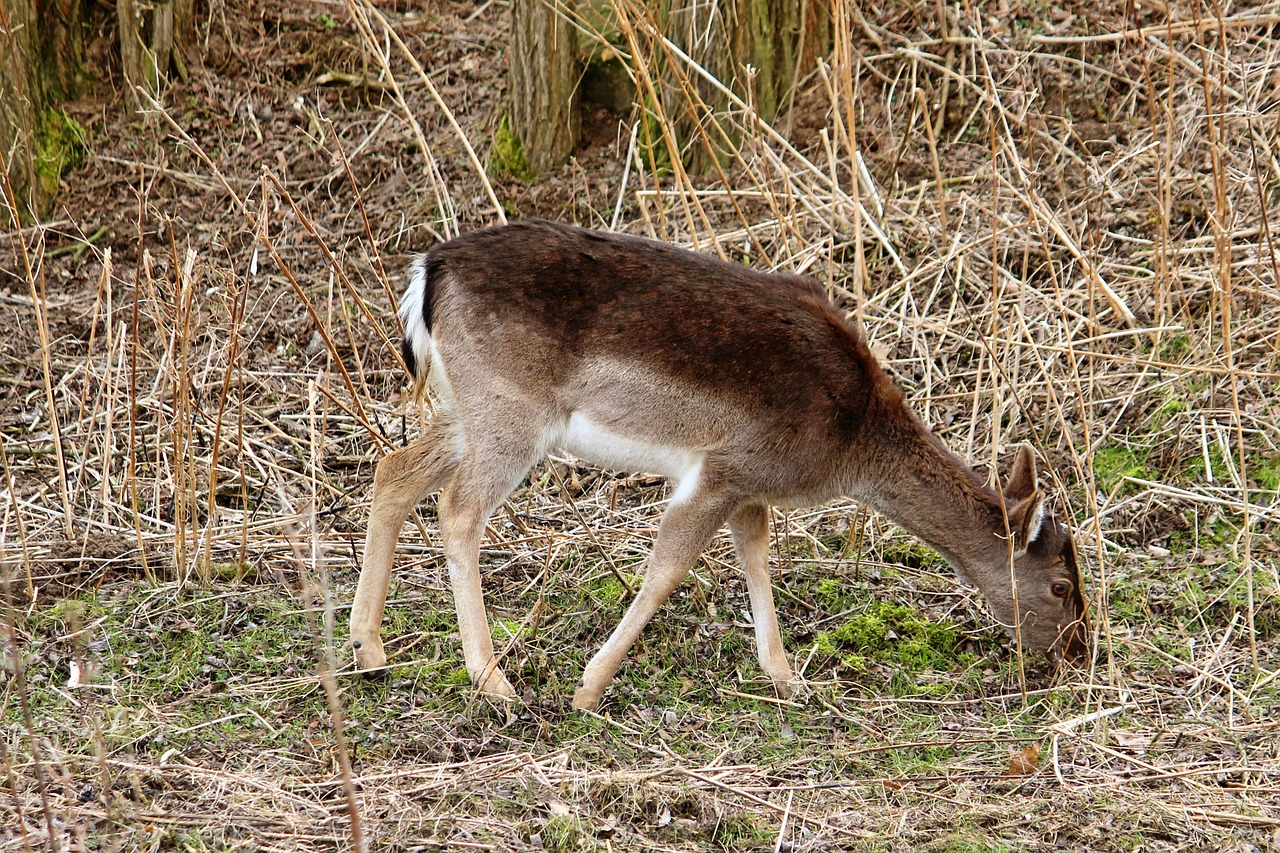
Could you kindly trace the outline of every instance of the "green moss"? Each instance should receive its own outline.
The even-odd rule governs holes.
[[[834,629],[820,633],[815,640],[819,654],[837,658],[844,669],[854,672],[865,672],[872,661],[886,663],[907,671],[950,669],[964,656],[958,649],[960,642],[959,631],[951,624],[925,621],[907,607],[889,602],[879,602],[866,611],[850,618]]]
[[[599,603],[611,605],[620,605],[628,602],[630,596],[616,576],[610,573],[584,583],[583,587],[585,591]],[[633,590],[638,590],[644,578],[629,574],[628,582]]]
[[[771,849],[771,843],[776,836],[776,828],[772,827],[755,815],[743,812],[729,812],[720,816],[709,832],[710,840],[720,849],[735,851],[749,849]]]
[[[1168,362],[1178,362],[1191,348],[1189,336],[1184,332],[1179,332],[1172,335],[1159,345],[1158,354],[1161,359]]]
[[[504,115],[495,133],[491,151],[491,171],[496,175],[503,175],[524,181],[532,180],[537,177],[537,173],[531,169],[525,157],[522,141],[513,133],[508,116]]]
[[[1188,411],[1189,405],[1185,398],[1170,394],[1163,402],[1156,412],[1154,418],[1154,422],[1157,426],[1167,423],[1170,418]]]
[[[1256,453],[1246,453],[1245,469],[1252,488],[1258,488],[1268,491],[1275,491],[1280,488],[1280,455]],[[1235,467],[1234,458],[1230,464],[1219,442],[1208,445],[1208,466],[1216,480],[1221,480],[1230,476],[1228,472]],[[1205,455],[1201,452],[1188,461],[1183,473],[1190,481],[1203,481],[1207,478]]]
[[[845,608],[845,603],[849,585],[840,579],[832,578],[823,578],[816,583],[813,588],[813,595],[819,605],[828,611],[837,612]]]
[[[1228,545],[1235,539],[1238,533],[1238,525],[1231,523],[1220,515],[1214,514],[1206,520],[1198,518],[1191,528],[1174,530],[1168,537],[1168,546],[1172,553],[1181,555],[1201,551],[1208,551]]]
[[[510,619],[493,619],[491,626],[491,632],[495,642],[505,643],[511,640],[527,636],[529,630],[521,621]]]
[[[211,576],[217,580],[224,580],[237,582],[258,577],[257,567],[246,561],[235,560],[227,562],[214,562],[210,564]]]
[[[1247,472],[1249,479],[1265,490],[1270,491],[1280,490],[1280,455],[1251,455],[1247,461]]]
[[[909,567],[920,568],[942,563],[942,559],[936,552],[914,539],[902,538],[890,542],[882,549],[882,559],[886,562]]]
[[[48,616],[62,631],[78,630],[87,620],[92,618],[93,611],[101,609],[95,600],[69,598],[56,601],[47,611]]]
[[[1102,489],[1109,493],[1119,488],[1121,493],[1138,488],[1133,484],[1124,483],[1125,478],[1152,479],[1146,465],[1145,455],[1140,457],[1130,446],[1117,443],[1099,448],[1093,455],[1093,467],[1096,479]]]
[[[658,119],[651,97],[647,95],[642,99],[640,116],[641,128],[638,137],[638,144],[642,159],[657,178],[672,175],[671,151],[663,134],[662,122]]]
[[[1121,623],[1134,624],[1146,624],[1152,619],[1152,615],[1147,585],[1139,582],[1135,582],[1126,575],[1113,579],[1108,591],[1107,607],[1111,618]],[[1151,563],[1152,571],[1159,571],[1159,564]]]
[[[75,168],[84,160],[86,133],[83,127],[63,110],[58,108],[49,108],[41,116],[35,140],[34,170],[46,198],[51,198],[56,194],[61,177],[65,172]]]
[[[721,660],[727,661],[742,660],[753,660],[753,645],[749,640],[747,632],[736,627],[723,633],[718,645],[717,650]]]
[[[1215,478],[1221,477],[1225,472],[1221,448],[1216,442],[1208,447],[1207,461],[1204,453],[1199,453],[1189,458],[1182,472],[1183,476],[1191,482],[1203,482],[1207,477],[1210,470]]]
[[[465,667],[457,667],[447,671],[439,683],[443,685],[457,687],[468,687],[470,683],[469,675]]]

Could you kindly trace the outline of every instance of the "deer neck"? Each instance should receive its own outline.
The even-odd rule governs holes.
[[[976,584],[986,593],[1008,577],[990,578],[991,567],[1008,563],[999,495],[986,485],[960,457],[944,446],[904,405],[898,417],[889,417],[880,421],[881,427],[873,431],[874,452],[865,454],[859,490],[850,492],[940,553],[960,575]]]

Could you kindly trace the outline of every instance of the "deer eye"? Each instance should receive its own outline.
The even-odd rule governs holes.
[[[1051,586],[1051,592],[1056,598],[1064,599],[1068,597],[1072,589],[1071,584],[1065,581],[1056,581]]]

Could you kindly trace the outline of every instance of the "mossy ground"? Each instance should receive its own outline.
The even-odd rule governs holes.
[[[494,134],[493,143],[491,147],[491,159],[490,168],[496,176],[504,176],[524,181],[532,180],[538,176],[528,164],[524,154],[523,144],[511,129],[508,116],[503,115]]]
[[[554,514],[568,510],[553,489],[527,493],[515,505],[521,528],[499,523],[499,544],[485,562],[494,633],[506,671],[526,700],[510,707],[474,697],[460,663],[456,626],[438,558],[417,559],[394,583],[384,631],[392,664],[388,678],[373,682],[351,672],[339,638],[355,575],[350,565],[333,578],[332,596],[297,597],[301,588],[266,577],[217,579],[207,586],[125,580],[25,610],[17,623],[24,642],[27,705],[48,740],[74,789],[117,797],[116,810],[173,809],[173,797],[214,797],[206,781],[178,782],[159,767],[196,767],[214,760],[252,778],[269,768],[333,767],[335,742],[325,694],[316,677],[330,621],[339,625],[335,646],[346,749],[364,791],[369,820],[391,816],[372,794],[411,768],[428,778],[450,767],[488,781],[483,796],[466,784],[429,788],[439,814],[471,813],[482,801],[487,823],[468,835],[478,843],[523,843],[551,850],[602,850],[635,844],[666,844],[678,849],[771,850],[779,816],[757,808],[762,792],[777,785],[799,792],[806,809],[842,815],[849,796],[863,809],[915,810],[940,786],[969,802],[980,818],[936,836],[924,849],[1017,849],[1025,834],[995,817],[1010,793],[1056,837],[1102,850],[1127,849],[1115,839],[1079,832],[1030,792],[1049,779],[1001,782],[1012,753],[1031,746],[1050,748],[1052,727],[1079,712],[1081,684],[1055,681],[1041,663],[1023,669],[1002,645],[1001,632],[965,605],[956,624],[907,590],[943,587],[924,551],[873,572],[850,561],[824,562],[794,543],[781,611],[789,649],[809,687],[797,700],[778,702],[754,660],[744,586],[727,541],[720,541],[643,634],[596,716],[573,713],[566,704],[585,661],[617,621],[639,579],[625,569],[617,578],[588,543],[561,551],[555,573],[543,577],[544,559],[507,557],[505,535],[555,537]],[[1152,646],[1115,646],[1113,664],[1121,671],[1170,685],[1180,678],[1169,662],[1191,653],[1184,640],[1206,621],[1218,624],[1240,603],[1210,598],[1197,582],[1213,586],[1203,568],[1129,605],[1133,580],[1113,578],[1111,630],[1145,635]],[[94,756],[103,753],[155,768],[139,791],[122,776],[113,796],[100,793]],[[599,491],[643,516],[661,490],[608,487]],[[894,849],[857,829],[876,822],[863,816],[839,834],[862,850]],[[1182,728],[1185,744],[1158,754],[1171,761],[1214,749]],[[1083,761],[1088,747],[1068,738],[1058,742],[1058,761]],[[19,734],[25,727],[19,704],[5,705],[3,724]],[[1156,816],[1140,807],[1134,814],[1148,837],[1161,837]],[[1073,810],[1110,808],[1083,791],[1069,795]],[[1140,715],[1111,720],[1121,733],[1146,730]],[[637,531],[614,543],[623,554],[642,537]],[[1257,696],[1251,709],[1264,716],[1275,703]],[[1143,609],[1158,602],[1158,621]]]

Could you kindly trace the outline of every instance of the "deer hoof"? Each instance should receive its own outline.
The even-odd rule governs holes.
[[[503,673],[495,668],[487,673],[480,681],[477,688],[480,693],[493,698],[510,701],[518,699],[516,692]]]
[[[594,712],[598,707],[601,698],[599,693],[588,689],[586,686],[580,686],[575,692],[571,702],[572,707],[576,710]]]

